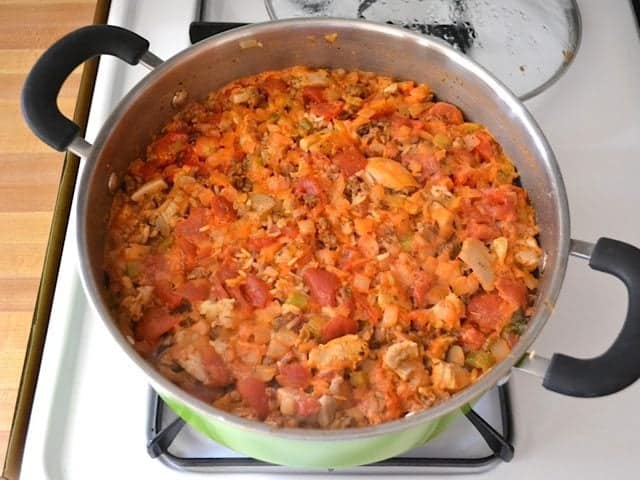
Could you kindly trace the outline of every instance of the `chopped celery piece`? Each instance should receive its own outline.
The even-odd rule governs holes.
[[[408,236],[402,238],[400,241],[400,246],[404,252],[410,252],[412,251],[413,241],[413,235],[406,235]]]
[[[322,316],[318,315],[313,315],[309,320],[306,325],[306,326],[310,332],[314,337],[319,338],[321,333],[322,328],[325,324],[325,320]]]
[[[361,371],[356,371],[351,373],[349,379],[352,386],[358,388],[356,387],[366,386],[367,384],[367,374]]]
[[[521,310],[517,310],[512,316],[511,321],[504,329],[508,333],[512,333],[521,336],[525,332],[527,325],[527,320],[524,316]]]
[[[126,264],[126,273],[130,278],[134,278],[138,276],[140,272],[140,265],[136,262],[131,262]]]
[[[294,306],[300,309],[304,309],[308,304],[308,297],[304,294],[295,290],[293,293],[291,293],[286,302],[286,303]]]
[[[473,133],[481,129],[481,125],[475,123],[467,122],[460,125],[460,128],[463,132],[468,134]]]
[[[309,132],[313,127],[312,123],[306,118],[304,118],[304,117],[300,120],[299,125],[305,132]]]
[[[465,365],[474,368],[479,368],[485,371],[495,364],[495,358],[492,353],[484,351],[472,351],[467,354],[465,360]]]

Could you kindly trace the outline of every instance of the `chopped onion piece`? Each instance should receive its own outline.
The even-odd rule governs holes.
[[[328,72],[324,70],[319,70],[315,71],[312,71],[305,74],[303,82],[305,85],[314,86],[328,86],[330,82],[329,83],[329,79]]]
[[[231,95],[231,99],[234,104],[239,104],[247,102],[250,98],[251,94],[250,90],[246,89],[242,90],[240,90],[235,92]]]
[[[396,93],[398,90],[398,84],[396,83],[392,83],[383,89],[383,93],[392,94]]]
[[[505,237],[498,237],[492,241],[491,247],[493,251],[496,255],[500,263],[504,263],[506,256],[508,248],[508,239]]]
[[[145,195],[155,193],[163,190],[168,187],[167,183],[162,179],[156,179],[148,182],[144,184],[139,188],[131,195],[131,199],[137,202],[141,200]]]
[[[369,289],[371,280],[369,277],[360,273],[356,273],[353,278],[353,288],[357,291],[363,293],[367,293]]]
[[[309,219],[306,219],[298,221],[298,226],[299,230],[302,235],[311,235],[315,234],[316,229],[313,220]]]
[[[470,267],[478,278],[485,291],[490,291],[494,289],[494,285],[495,275],[492,266],[492,259],[486,247],[481,241],[474,238],[468,238],[464,240],[460,253],[458,256]]]
[[[276,206],[276,201],[271,196],[263,194],[257,193],[251,193],[249,196],[251,202],[251,206],[253,210],[261,214],[267,213]]]
[[[432,381],[436,388],[453,391],[459,390],[471,383],[470,373],[463,367],[456,364],[444,362],[438,362],[433,365],[432,370]]]
[[[283,388],[279,388],[276,393],[280,411],[283,415],[287,415],[289,416],[297,414],[297,401],[295,396],[289,389]]]
[[[384,310],[382,321],[382,325],[386,328],[393,327],[397,322],[399,313],[399,309],[398,305],[394,304],[389,304]]]
[[[455,364],[460,366],[464,366],[465,358],[464,352],[461,346],[457,345],[452,345],[449,349],[448,353],[446,358],[447,362]]]
[[[271,365],[264,365],[260,364],[255,366],[254,373],[257,379],[264,382],[269,382],[273,379],[277,372],[276,366]]]
[[[505,340],[501,338],[497,338],[490,344],[490,350],[493,355],[498,362],[502,360],[508,356],[510,352],[510,348]]]

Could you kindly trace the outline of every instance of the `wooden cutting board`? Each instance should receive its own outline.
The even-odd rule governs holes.
[[[65,2],[53,0],[0,0],[0,471],[5,458],[5,453],[30,325],[40,277],[55,198],[64,155],[52,150],[33,135],[23,121],[20,109],[20,94],[24,79],[31,66],[46,47],[69,31],[92,22],[96,0],[70,0]],[[60,109],[67,115],[72,116],[80,79],[80,69],[68,78],[59,98]]]

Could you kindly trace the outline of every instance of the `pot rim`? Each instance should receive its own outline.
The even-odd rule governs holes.
[[[112,314],[102,300],[96,280],[91,273],[86,228],[77,228],[76,237],[78,246],[80,278],[91,304],[115,340],[124,351],[161,391],[167,392],[172,399],[179,401],[206,417],[250,433],[272,435],[293,440],[311,440],[327,442],[355,440],[396,433],[419,426],[462,407],[471,402],[510,374],[511,369],[522,357],[541,331],[553,309],[563,281],[568,260],[570,236],[569,208],[563,180],[554,153],[537,123],[519,99],[503,84],[480,65],[452,48],[442,40],[413,33],[399,27],[362,20],[323,17],[278,20],[248,25],[219,34],[182,50],[149,73],[123,98],[100,129],[83,170],[79,185],[90,185],[103,147],[110,135],[113,128],[150,85],[184,61],[220,44],[255,38],[262,34],[285,29],[294,33],[297,27],[314,27],[332,33],[336,28],[360,30],[397,39],[411,40],[423,48],[435,50],[470,74],[478,78],[509,106],[511,111],[523,124],[528,136],[534,139],[540,156],[546,157],[549,172],[553,181],[554,193],[560,206],[558,245],[556,265],[543,265],[542,269],[551,277],[546,298],[536,300],[536,311],[527,330],[509,355],[473,384],[457,393],[442,403],[406,417],[372,426],[330,430],[276,427],[243,418],[216,408],[189,394],[165,378],[137,353],[112,320]],[[89,215],[88,188],[80,188],[77,195],[76,213],[79,226],[84,225],[82,219]]]

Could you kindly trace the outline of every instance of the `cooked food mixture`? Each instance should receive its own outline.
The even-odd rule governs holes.
[[[119,327],[136,349],[170,380],[192,394],[227,412],[279,426],[335,429],[380,424],[429,408],[474,382],[508,354],[527,325],[537,285],[536,271],[542,254],[535,237],[538,231],[526,191],[517,184],[517,170],[484,126],[468,122],[453,104],[437,101],[428,86],[363,72],[296,67],[237,80],[178,114],[127,171],[113,202],[105,261],[110,293]]]

